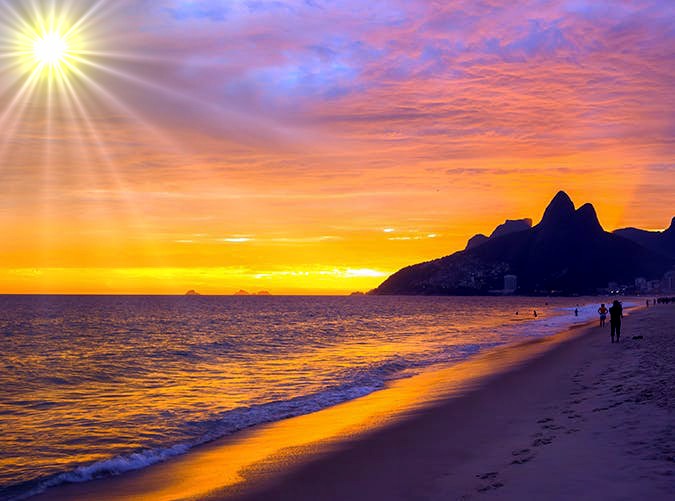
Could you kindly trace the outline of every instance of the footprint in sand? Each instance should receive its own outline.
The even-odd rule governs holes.
[[[489,484],[489,485],[477,488],[478,493],[479,492],[484,492],[500,488],[504,486],[504,484],[500,482],[495,482],[491,484]]]
[[[538,447],[551,444],[553,440],[555,437],[553,436],[551,437],[547,437],[539,438],[535,439],[533,443],[531,444],[535,447]]]
[[[517,450],[512,451],[512,455],[516,457],[510,464],[515,465],[524,464],[532,460],[535,456],[531,452],[529,448]]]
[[[482,480],[490,480],[495,479],[498,474],[498,472],[486,472],[488,473],[480,474],[476,475],[476,477]]]

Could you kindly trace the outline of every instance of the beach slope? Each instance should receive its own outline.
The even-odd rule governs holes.
[[[675,488],[675,308],[666,305],[634,313],[624,319],[624,336],[619,344],[610,344],[608,328],[592,328],[538,358],[460,398],[453,399],[402,424],[367,437],[341,451],[314,462],[262,490],[250,492],[237,499],[492,499],[653,499],[671,499]]]

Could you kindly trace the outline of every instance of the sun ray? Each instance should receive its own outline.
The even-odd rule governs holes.
[[[122,231],[129,232],[129,227],[136,237],[143,237],[150,234],[148,230],[139,232],[135,228],[134,221],[142,221],[141,212],[134,200],[128,195],[129,187],[118,173],[115,163],[107,149],[106,144],[93,122],[87,109],[80,96],[74,88],[74,84],[67,79],[63,79],[62,83],[66,93],[66,97],[74,119],[83,126],[83,130],[78,127],[78,133],[81,137],[80,152],[82,156],[91,160],[99,160],[103,164],[104,172],[122,198],[125,211],[121,224],[117,231],[122,237]],[[95,171],[89,167],[88,172],[91,186],[96,186]],[[89,144],[94,144],[96,153],[92,152],[90,148],[86,148],[82,146],[85,142]],[[97,205],[96,210],[103,211],[101,207]],[[89,164],[94,164],[90,160]]]
[[[150,90],[156,91],[168,96],[181,99],[186,100],[203,105],[207,104],[206,102],[193,96],[175,90],[156,82],[141,78],[107,65],[101,64],[83,57],[78,56],[77,53],[73,53],[69,59],[71,59],[85,66],[89,66],[105,73]]]
[[[180,101],[199,107],[207,112],[213,109],[213,102],[184,92],[179,91],[174,88],[160,84],[160,83],[139,77],[118,69],[112,66],[99,63],[94,61],[77,55],[77,53],[72,53],[66,62],[71,70],[76,73],[82,78],[86,78],[92,83],[92,79],[84,73],[83,68],[89,67],[100,71],[146,90],[150,90],[175,101]],[[234,120],[241,124],[249,124],[251,120],[250,116],[233,110],[226,110],[220,109],[220,113],[226,113]],[[79,65],[74,65],[71,61],[79,62]]]
[[[152,63],[175,62],[175,59],[111,49],[105,46],[115,39],[105,30],[110,30],[109,16],[122,2],[99,0],[88,5],[65,1],[26,2],[10,4],[0,1],[0,90],[0,98],[5,101],[0,117],[0,125],[5,133],[0,141],[0,159],[5,158],[9,146],[16,143],[17,138],[27,141],[19,148],[32,148],[32,141],[39,141],[38,148],[33,151],[38,164],[35,208],[40,219],[35,237],[40,239],[45,258],[50,255],[57,226],[53,224],[58,211],[54,204],[55,188],[89,186],[103,186],[111,192],[111,199],[90,206],[90,210],[117,211],[119,224],[108,231],[119,231],[119,237],[130,232],[144,250],[144,258],[162,264],[152,230],[145,218],[138,196],[120,171],[119,159],[111,153],[110,138],[97,118],[107,113],[142,131],[133,137],[145,144],[153,144],[167,155],[180,155],[178,143],[118,95],[119,84],[107,85],[113,77],[127,87],[131,84],[166,96],[189,98],[159,82],[139,78],[120,70],[120,64],[126,62]],[[78,158],[79,174],[68,169],[69,148]],[[88,215],[81,221],[91,221]]]
[[[122,193],[128,192],[128,187],[118,174],[115,164],[105,146],[105,143],[92,121],[87,110],[80,97],[75,90],[72,83],[66,79],[63,83],[68,95],[70,102],[74,103],[75,110],[74,114],[79,121],[85,125],[87,138],[92,140],[95,146],[100,158],[104,163],[108,174],[111,178],[115,186]],[[127,199],[134,215],[138,216],[140,212],[134,203]]]
[[[17,31],[30,30],[32,29],[26,18],[19,13],[7,2],[3,2],[2,7],[8,11],[9,11],[13,18],[15,22],[19,25],[21,29]],[[7,23],[3,23],[11,29],[14,30],[15,26],[11,24]]]
[[[12,99],[0,117],[0,127],[5,133],[3,141],[5,142],[12,137],[13,126],[6,126],[7,119],[12,119],[12,124],[15,124],[21,118],[22,112],[26,107],[35,88],[40,75],[40,71],[36,68],[30,76],[25,81],[19,90]],[[19,108],[19,113],[15,113],[18,106]]]
[[[78,49],[70,51],[71,55],[76,55],[84,58],[91,57],[99,58],[108,61],[119,60],[117,61],[132,62],[173,63],[177,59],[169,57],[164,57],[153,54],[149,55],[143,54],[136,54],[128,52],[107,50],[100,49],[96,50],[90,49]]]
[[[16,86],[24,76],[17,74],[17,72],[12,70],[18,69],[19,63],[15,63],[4,68],[0,70],[0,76],[5,80],[5,84],[0,89],[0,100],[4,97],[5,93],[10,92],[12,88],[16,87]]]
[[[103,9],[106,4],[109,4],[109,0],[100,0],[94,4],[82,15],[79,18],[64,34],[67,38],[68,37],[80,30],[84,27],[89,23],[91,18],[95,16],[102,16],[104,11]]]
[[[154,126],[139,114],[128,106],[121,100],[88,75],[80,68],[66,61],[69,68],[78,78],[87,83],[88,88],[96,92],[101,97],[111,103],[119,109],[126,115],[141,125],[157,140],[163,145],[175,150],[176,148],[175,144],[161,132],[158,128]]]

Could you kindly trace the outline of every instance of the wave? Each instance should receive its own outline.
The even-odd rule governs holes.
[[[253,426],[310,413],[367,395],[383,387],[386,383],[387,377],[365,377],[356,383],[342,385],[314,394],[290,399],[234,409],[206,421],[184,423],[186,427],[209,430],[196,438],[164,447],[139,451],[117,456],[90,464],[79,466],[72,470],[21,484],[0,489],[0,498],[16,501],[22,500],[44,492],[49,488],[68,483],[81,483],[96,479],[119,475],[123,473],[144,468],[185,453],[193,448]],[[392,374],[406,367],[400,363],[384,364],[381,374]]]
[[[131,471],[142,469],[185,453],[197,446],[205,444],[250,427],[311,413],[367,395],[384,387],[388,381],[413,375],[415,370],[457,359],[462,359],[478,352],[488,345],[469,344],[450,348],[445,352],[440,352],[421,360],[397,356],[386,361],[369,367],[346,369],[344,376],[350,382],[312,394],[285,400],[243,407],[224,412],[207,420],[182,423],[184,427],[194,430],[208,430],[194,439],[167,446],[120,455],[90,464],[79,466],[72,470],[11,487],[5,491],[11,501],[17,501],[29,498],[61,484],[86,482],[96,479],[119,475]],[[490,347],[502,343],[491,343]],[[10,494],[10,490],[18,493]]]

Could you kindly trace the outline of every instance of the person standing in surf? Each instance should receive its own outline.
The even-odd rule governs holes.
[[[600,316],[600,327],[602,327],[605,325],[606,317],[608,313],[608,309],[606,307],[604,303],[602,303],[598,310],[598,312]]]
[[[617,300],[614,300],[612,305],[609,309],[610,319],[610,327],[611,341],[613,344],[616,336],[616,342],[619,342],[621,327],[621,320],[623,316],[623,311],[621,303]]]

